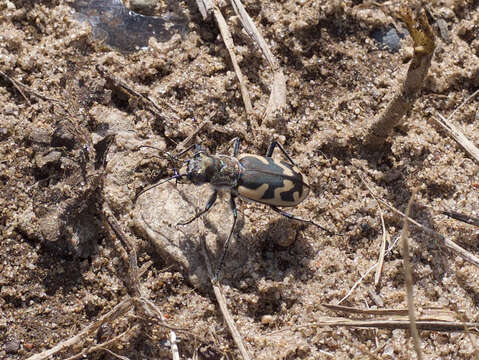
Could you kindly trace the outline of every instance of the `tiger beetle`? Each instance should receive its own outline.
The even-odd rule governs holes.
[[[195,151],[191,159],[186,160],[186,173],[180,174],[175,169],[175,175],[165,179],[139,192],[136,198],[152,188],[174,179],[186,179],[195,185],[210,184],[214,190],[206,204],[205,208],[189,219],[178,223],[177,225],[187,225],[209,211],[217,200],[219,190],[230,190],[230,206],[233,216],[233,223],[226,241],[222,255],[213,280],[217,279],[223,265],[228,246],[237,221],[237,212],[235,200],[238,196],[257,202],[265,204],[281,215],[291,219],[314,225],[331,235],[335,234],[311,220],[302,219],[280,209],[278,207],[294,207],[301,203],[308,195],[310,187],[305,176],[301,173],[280,143],[273,141],[269,147],[265,157],[252,154],[239,154],[240,138],[235,138],[233,156],[223,155],[211,155],[200,145],[192,145],[176,156],[180,157],[194,147]],[[273,153],[276,148],[280,149],[288,161],[278,161],[272,158]],[[167,153],[174,161],[179,159]]]

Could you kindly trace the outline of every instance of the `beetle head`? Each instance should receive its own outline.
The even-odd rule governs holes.
[[[198,185],[210,182],[212,178],[217,171],[217,162],[213,156],[207,154],[203,151],[199,151],[195,153],[193,158],[187,161],[187,167],[186,176],[193,184]]]

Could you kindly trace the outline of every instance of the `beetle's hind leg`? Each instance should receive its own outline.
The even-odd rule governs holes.
[[[274,140],[270,145],[267,152],[266,157],[271,157],[273,153],[275,148],[278,147],[282,152],[291,164],[294,166],[296,165],[292,159],[288,154],[281,144]]]
[[[182,222],[178,222],[177,225],[186,225],[192,222],[204,214],[209,211],[215,202],[216,201],[218,192],[216,191],[214,191],[212,195],[210,197],[206,205],[204,210],[201,211],[196,214],[191,218],[187,220]]]
[[[306,223],[311,224],[321,229],[330,235],[340,235],[327,229],[316,223],[311,220],[308,220],[297,217],[287,212],[283,211],[278,208],[274,206],[270,206],[273,210],[281,215],[286,217],[289,219],[300,221]]]

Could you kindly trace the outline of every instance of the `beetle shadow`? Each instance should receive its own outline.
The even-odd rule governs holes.
[[[238,204],[238,219],[225,256],[224,262],[219,278],[222,283],[228,283],[233,287],[239,287],[240,282],[247,277],[251,279],[253,271],[256,277],[282,281],[285,276],[302,277],[308,270],[306,263],[313,255],[304,232],[309,225],[298,222],[278,215],[266,207],[257,208],[259,212],[264,212],[264,216],[272,217],[263,230],[256,232],[244,229],[246,222],[255,220],[246,218],[240,201]],[[215,235],[215,243],[207,242],[206,250],[214,273],[225,250],[225,242],[228,236],[232,222],[232,215],[225,203],[223,213],[220,209],[213,207],[208,214],[201,215],[201,220],[204,225],[206,238],[210,233]],[[182,230],[183,226],[177,226],[177,230],[185,233],[184,240],[176,248],[187,262],[178,264],[187,279],[193,279],[193,275],[205,277],[200,284],[191,282],[196,287],[203,291],[209,292],[209,282],[206,271],[206,266],[201,250],[201,233],[196,236],[186,229]],[[190,192],[178,189],[179,196],[196,212],[203,210],[203,203],[198,207],[197,202]],[[278,238],[285,242],[292,242],[290,246],[285,247],[278,244]],[[225,199],[218,199],[217,202],[224,202],[229,197],[226,193]],[[217,216],[223,216],[224,220],[217,221]],[[153,229],[157,233],[161,233],[161,229]]]
[[[283,217],[271,219],[263,230],[256,232],[239,233],[236,239],[227,255],[227,261],[220,277],[221,282],[241,291],[241,293],[254,295],[255,301],[247,302],[248,314],[253,318],[260,319],[263,315],[279,313],[285,306],[289,308],[298,301],[293,292],[284,290],[290,286],[286,283],[301,281],[305,278],[313,278],[315,270],[310,266],[315,256],[313,248],[308,237],[305,232],[309,226]],[[278,239],[292,242],[286,246],[278,244]],[[286,278],[290,279],[285,283]]]
[[[229,282],[232,287],[236,287],[243,279],[266,279],[281,282],[287,275],[298,279],[310,270],[305,264],[314,256],[304,232],[309,226],[284,217],[279,217],[270,221],[264,229],[258,232],[245,232],[238,229],[235,235],[235,241],[230,245],[225,263],[223,281]],[[252,281],[252,288],[256,287],[256,281]]]
[[[302,264],[304,260],[312,257],[311,247],[303,233],[310,225],[278,215],[266,206],[260,206],[257,212],[263,212],[266,217],[277,218],[267,223],[266,228],[258,232],[243,232],[244,228],[247,221],[255,221],[246,218],[241,201],[237,201],[238,218],[225,257],[220,277],[221,281],[230,281],[232,286],[242,279],[249,276],[253,268],[258,267],[254,264],[260,264],[258,276],[280,282],[285,276],[293,274],[294,278],[303,276],[307,268]],[[216,251],[207,248],[209,259],[215,272],[223,253],[225,244],[233,221],[231,212],[228,208],[223,229],[219,229],[214,222],[209,220],[208,215],[203,215],[202,220],[207,231],[217,235],[215,247]],[[202,210],[204,207],[197,207],[183,191],[179,191],[184,201],[197,211]],[[279,242],[291,244],[282,247]],[[218,199],[217,202],[224,201],[227,199]],[[296,269],[293,273],[290,269]],[[213,208],[209,213],[216,210]]]
[[[135,221],[135,231],[139,231],[139,235],[152,243],[156,251],[165,262],[182,272],[188,282],[203,293],[209,293],[211,287],[203,252],[202,237],[206,237],[206,250],[214,273],[222,255],[225,243],[229,233],[233,217],[225,200],[220,196],[215,205],[208,213],[204,214],[190,224],[182,225],[177,225],[177,222],[185,221],[190,216],[204,209],[210,194],[202,189],[197,189],[193,186],[185,188],[172,186],[163,190],[168,193],[175,192],[173,207],[165,222],[154,223],[156,216],[163,216],[161,211],[152,217],[148,213],[152,206],[157,212],[157,204],[165,199],[161,193],[150,193],[150,198],[137,209],[136,218],[141,221]],[[240,211],[230,244],[235,244],[236,234],[243,229],[244,221]],[[200,230],[198,221],[202,222],[205,230]],[[176,203],[183,203],[180,208],[176,207]],[[183,211],[184,207],[189,211]]]

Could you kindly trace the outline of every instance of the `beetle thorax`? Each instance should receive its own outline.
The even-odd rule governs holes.
[[[189,161],[187,169],[187,177],[193,184],[198,185],[209,183],[216,188],[233,188],[237,186],[238,181],[240,174],[240,166],[238,160],[233,157],[222,155],[213,156],[202,152],[195,155],[194,158]]]

